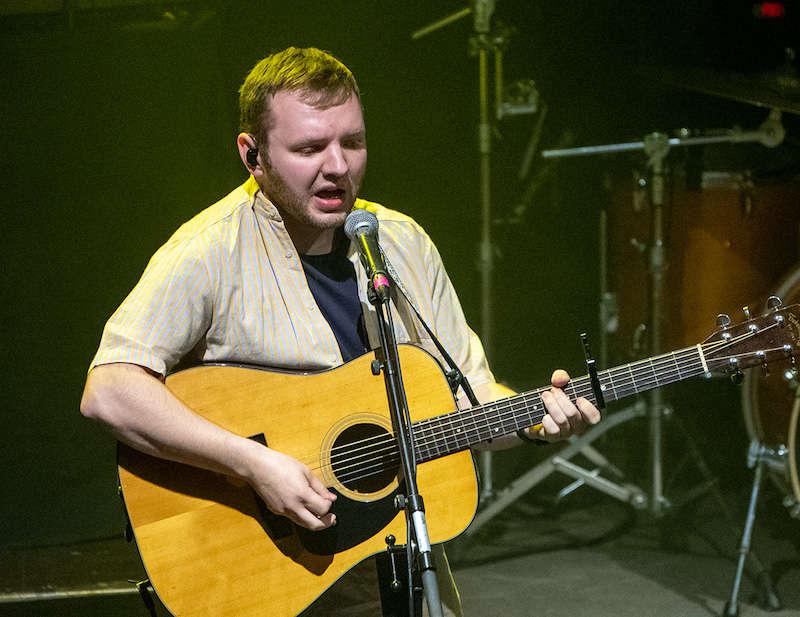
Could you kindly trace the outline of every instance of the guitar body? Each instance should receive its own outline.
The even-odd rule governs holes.
[[[292,617],[302,611],[354,565],[386,548],[385,535],[394,534],[399,545],[406,542],[405,516],[394,509],[399,463],[387,465],[391,471],[369,474],[377,459],[383,465],[395,453],[383,376],[371,374],[372,355],[366,355],[341,367],[318,373],[283,373],[233,366],[200,366],[169,375],[165,385],[196,413],[236,434],[253,438],[308,465],[338,497],[334,505],[338,525],[322,532],[309,532],[270,512],[250,487],[223,475],[151,457],[121,444],[119,451],[119,477],[127,512],[147,574],[162,603],[176,616],[243,617],[261,615]],[[471,454],[466,450],[418,465],[418,487],[424,498],[431,542],[438,543],[455,537],[470,524],[477,506],[477,485]],[[400,358],[411,417],[414,422],[453,410],[455,406],[448,382],[433,357],[413,346],[400,346]]]

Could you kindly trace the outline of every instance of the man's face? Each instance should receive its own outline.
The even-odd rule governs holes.
[[[273,97],[270,111],[272,125],[268,132],[267,149],[269,159],[264,166],[265,172],[262,189],[289,225],[311,232],[336,228],[342,225],[353,206],[365,171],[367,155],[363,115],[359,101],[352,95],[345,103],[324,109],[307,104],[297,92],[280,91]]]

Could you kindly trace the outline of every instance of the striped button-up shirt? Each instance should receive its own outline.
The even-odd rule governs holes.
[[[166,375],[179,361],[248,363],[274,368],[311,370],[330,368],[343,363],[336,338],[310,292],[300,259],[276,208],[265,198],[252,178],[183,225],[154,255],[137,285],[108,321],[92,366],[115,362],[134,363]],[[408,216],[359,198],[354,206],[374,212],[378,218],[381,247],[415,306],[473,386],[493,381],[480,341],[469,327],[436,248],[423,229]],[[401,297],[392,307],[397,342],[417,344],[442,360],[408,305]],[[366,295],[366,276],[352,242],[347,256],[354,264],[371,347],[377,347],[377,319]]]

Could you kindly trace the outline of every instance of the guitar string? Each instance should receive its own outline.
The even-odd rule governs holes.
[[[393,438],[384,442],[385,447],[377,451],[373,451],[373,454],[378,454],[381,456],[365,461],[368,463],[374,463],[370,466],[364,466],[362,462],[356,460],[369,454],[363,454],[346,460],[353,463],[348,467],[336,467],[337,472],[336,477],[343,481],[353,481],[365,478],[382,472],[388,470],[387,464],[399,462],[398,452],[395,444]],[[431,436],[419,435],[420,449],[425,449],[426,442],[437,441],[438,438],[430,439]],[[354,471],[362,474],[360,476],[350,477],[345,472],[352,469],[355,465],[357,466]],[[376,465],[381,465],[377,471],[365,473],[361,473]],[[428,442],[427,447],[428,451],[434,449],[439,450],[438,446],[431,446]],[[722,362],[736,356],[729,356],[718,360]],[[421,432],[416,430],[415,433]]]
[[[380,457],[374,457],[362,462],[336,468],[336,477],[343,483],[351,482],[366,478],[387,471],[392,471],[396,472],[396,466],[399,462],[399,453],[393,441],[386,443],[387,447],[382,448]],[[422,443],[420,449],[425,450],[425,444]],[[435,446],[438,455],[440,455],[438,446]],[[420,441],[424,442],[424,437],[420,435]],[[429,444],[428,451],[434,449]],[[421,463],[425,460],[423,455]],[[349,459],[350,462],[355,459]]]
[[[350,466],[351,471],[347,473],[342,473],[342,470],[337,468],[336,478],[343,484],[360,481],[376,475],[391,472],[395,475],[400,462],[399,452],[396,447],[390,447],[394,444],[389,444],[389,447],[382,449],[389,453],[376,459],[374,458],[368,461],[369,465],[359,465],[354,469]],[[737,355],[716,359],[714,361],[724,362]],[[751,354],[737,354],[741,357]],[[777,348],[769,351],[776,351],[781,348]]]
[[[683,361],[683,368],[686,373],[687,366],[700,365],[699,361],[694,359],[698,349],[693,347],[680,350],[652,358],[655,362],[647,359],[607,370],[602,373],[602,377],[608,377],[614,390],[621,390],[632,383],[643,383],[641,379],[637,381],[632,375],[625,375],[625,379],[614,381],[612,371],[630,373],[634,366],[649,364],[650,366],[636,368],[636,372],[649,372],[664,364],[672,364],[676,366],[680,375],[680,368],[675,359],[666,357],[681,354],[693,358],[688,362]],[[483,416],[496,416],[494,409],[485,410],[486,407],[500,407],[516,400],[521,401],[524,407],[531,407],[522,400],[538,395],[550,388],[544,387],[535,390],[520,394],[516,394],[465,410],[456,410],[442,416],[424,419],[414,423],[422,432],[426,430],[422,425],[453,414],[450,424],[454,425],[457,421],[464,422],[464,418],[459,416],[472,416],[473,420],[478,419],[481,414],[475,412],[483,409]],[[360,449],[371,447],[375,441],[385,439],[388,434],[384,433],[330,449],[334,457],[338,449],[352,453]],[[566,386],[565,391],[574,390],[587,380],[587,376],[577,378]],[[722,346],[729,345],[728,340],[705,344],[709,346]],[[307,455],[308,460],[316,459],[316,455]],[[576,392],[569,392],[577,396],[582,396]],[[659,381],[656,376],[655,383]]]
[[[464,424],[464,417],[472,416],[473,424],[481,415],[497,417],[493,410],[486,410],[486,406],[500,407],[512,401],[532,397],[550,389],[549,387],[544,387],[521,394],[516,394],[469,409],[463,410],[456,410],[435,418],[424,419],[414,423],[416,433],[418,429],[423,432],[427,429],[422,425],[453,414],[449,422],[452,427],[458,423]],[[331,456],[335,457],[338,451],[353,453],[366,449],[370,449],[378,442],[382,441],[394,443],[394,437],[387,433],[373,436],[331,449]],[[574,380],[567,385],[566,390],[571,390],[587,378],[583,376]],[[317,459],[316,455],[309,455],[300,459],[305,458],[309,460]],[[614,386],[618,390],[625,387],[625,382]],[[626,365],[612,370],[623,370],[628,366]],[[689,363],[700,365],[699,361],[694,360]],[[697,353],[696,349],[690,350],[692,355]],[[442,420],[438,420],[438,424],[447,424]],[[522,406],[531,407],[526,403],[522,402]],[[626,376],[631,382],[636,381]],[[391,438],[386,440],[388,434]],[[684,363],[685,370],[687,363]]]
[[[390,471],[396,472],[396,469],[400,462],[399,453],[393,441],[383,450],[388,453],[378,458],[374,458],[368,461],[372,465],[366,465],[360,464],[354,469],[350,466],[351,471],[347,473],[342,473],[342,469],[337,467],[336,477],[343,483],[353,482],[365,479],[375,475]],[[723,362],[733,357],[743,357],[752,354],[740,354],[713,360],[715,362],[719,361]],[[776,348],[766,351],[779,351],[781,348]],[[323,467],[330,468],[324,465],[317,468],[319,469]],[[373,471],[368,470],[378,467]]]
[[[682,377],[677,358],[686,355],[694,356],[698,353],[696,348],[686,348],[684,349],[643,360],[604,371],[602,376],[612,382],[612,387],[615,392],[620,392],[632,384],[638,383],[644,387],[654,384],[659,385],[659,380],[654,371],[659,365],[674,364],[677,370],[677,374]],[[463,418],[464,412],[473,412],[477,409],[481,409],[483,413],[472,413],[472,423],[477,427],[477,421],[481,415],[486,416],[491,415],[495,422],[505,423],[508,417],[513,419],[517,414],[514,408],[530,409],[531,405],[524,400],[540,394],[549,388],[544,387],[538,390],[520,395],[515,395],[468,410],[457,410],[450,413],[463,425]],[[382,452],[391,452],[394,444],[394,436],[390,433],[384,433],[373,437],[336,448],[343,449],[352,455],[360,450],[365,452],[337,462],[359,464],[363,463],[360,459],[371,454],[382,454]],[[434,420],[430,418],[414,423],[414,430],[421,442],[422,450],[426,447],[430,450],[435,447],[438,452],[439,447],[435,442],[440,441],[435,430],[439,429],[438,435],[445,436],[452,431],[442,431],[441,427],[448,428],[448,423],[440,421],[433,428],[424,426]],[[740,336],[726,340],[704,344],[708,353],[715,351],[714,347],[719,348],[732,345],[754,335],[751,331]],[[583,395],[577,391],[588,383],[588,379],[584,377],[576,379],[573,383],[569,384],[565,390],[571,390],[570,394],[576,397]],[[637,382],[632,373],[635,365],[640,365],[635,369],[639,374],[653,372],[653,377],[646,381]],[[614,383],[612,372],[627,372],[632,374],[627,380],[618,380],[620,384]],[[685,372],[688,367],[699,368],[699,362],[694,359],[689,362],[682,361]],[[507,407],[511,406],[510,413],[496,414],[497,408]],[[730,360],[731,356],[727,356],[723,358],[711,358],[718,363],[723,363]],[[379,446],[387,445],[383,450],[374,450],[375,445]],[[451,419],[449,423],[450,428],[457,423]],[[533,409],[537,410],[540,404],[534,404]],[[337,470],[348,468],[337,465]],[[317,456],[302,457],[311,460]],[[738,355],[744,357],[752,354],[748,353]],[[592,395],[592,390],[587,390],[586,394]],[[639,390],[634,384],[634,393]],[[479,427],[475,429],[480,434]],[[486,409],[487,406],[495,409]],[[426,436],[426,432],[432,433]],[[327,463],[326,467],[332,466]],[[674,377],[675,371],[672,371]]]
[[[340,472],[345,471],[353,467],[353,465],[358,465],[360,472],[370,467],[364,468],[363,465],[364,461],[358,461],[366,456],[378,454],[380,456],[377,463],[371,465],[371,468],[382,463],[380,462],[386,463],[386,454],[396,454],[396,448],[393,448],[394,444],[394,437],[389,433],[382,435],[373,437],[368,440],[363,440],[364,442],[369,441],[375,441],[376,438],[383,438],[383,441],[376,444],[380,446],[385,444],[387,447],[377,451],[371,447],[367,452],[354,456],[339,462],[353,463],[349,467],[337,465],[336,469]],[[687,348],[684,350],[680,350],[676,352],[672,352],[652,359],[648,359],[634,363],[631,365],[620,367],[604,372],[603,377],[611,377],[610,373],[613,371],[621,372],[627,369],[633,370],[633,365],[636,364],[642,365],[647,364],[651,364],[650,370],[656,367],[657,364],[664,364],[663,359],[668,356],[674,356],[668,362],[674,363],[677,368],[679,365],[675,360],[679,353],[685,355],[690,352],[692,356],[697,352],[696,348]],[[430,428],[427,429],[419,425],[419,423],[414,423],[414,432],[419,434],[419,438],[421,442],[421,449],[423,449],[427,446],[429,452],[434,446],[438,451],[439,447],[435,444],[439,439],[435,431],[431,432]],[[704,345],[707,347],[722,347],[729,346],[755,334],[749,332],[739,337],[733,338],[728,340],[720,341]],[[754,354],[751,353],[737,354],[739,355],[726,356],[722,358],[711,358],[711,360],[717,364],[724,363],[735,357],[743,358]],[[505,413],[497,415],[494,410],[488,410],[483,413],[484,416],[490,413],[496,419],[501,418],[501,422],[505,422],[501,417],[510,415],[513,418],[516,414],[514,411],[514,404],[512,403],[511,414]],[[635,383],[636,379],[631,379],[629,383],[623,383],[619,385],[613,383],[613,388],[616,392],[622,390],[631,383]],[[576,383],[571,390],[573,390],[572,394],[580,396],[582,394],[578,394],[578,389],[585,384]],[[683,361],[683,368],[685,369],[689,366],[695,365],[697,368],[698,362],[696,360],[688,363]],[[496,407],[502,407],[503,400],[487,404]],[[362,443],[360,442],[355,442],[343,447],[350,450],[351,455],[353,452],[352,445]],[[654,379],[649,382],[650,384],[654,383],[658,385],[660,380],[654,373],[653,375]],[[521,399],[520,395],[516,395],[507,398],[506,401],[510,399]],[[380,469],[379,472],[370,472],[362,477],[366,477],[380,472]],[[520,406],[524,409],[531,407],[523,402],[524,403]],[[589,381],[584,378],[578,378],[576,382]],[[437,434],[445,436],[448,431],[441,431]],[[765,353],[778,350],[782,348],[779,348],[767,350]],[[544,388],[537,392],[545,391],[548,388]],[[526,393],[529,399],[531,393]],[[455,413],[459,411],[470,411],[468,410],[457,410]],[[679,369],[677,372],[679,376],[681,372]],[[363,450],[366,448],[362,447],[357,449]],[[425,435],[426,431],[432,434]],[[326,467],[332,467],[329,463]],[[640,367],[636,370],[640,372]],[[638,390],[634,387],[634,392]],[[660,361],[656,359],[660,357]],[[586,393],[590,393],[588,389]],[[365,461],[369,463],[373,461]],[[341,473],[337,475],[341,477]],[[451,426],[454,424],[452,421]],[[439,423],[443,424],[447,423]]]
[[[372,448],[362,453],[337,462],[340,464],[336,466],[339,478],[348,470],[355,466],[359,466],[358,469],[364,471],[363,463],[369,463],[375,460],[374,456],[377,455],[381,459],[385,459],[387,455],[396,454],[396,450],[393,436],[388,433],[382,436],[384,440],[376,445],[386,446],[377,450]],[[415,423],[415,431],[418,435],[420,449],[423,450],[427,447],[429,453],[434,447],[439,455],[439,446],[438,441],[442,441],[437,435],[435,429],[421,427]],[[725,358],[717,359],[713,359],[717,362],[724,362],[734,356],[726,356]],[[510,415],[506,413],[504,414],[499,414],[500,421],[505,422],[504,416]],[[511,406],[511,417],[516,416],[513,403]],[[372,460],[364,461],[360,460],[372,455]],[[439,431],[439,435],[446,435],[447,431]],[[524,404],[521,407],[525,410],[529,405]],[[750,354],[739,354],[740,358]],[[346,467],[344,463],[351,463]],[[621,390],[622,386],[615,388]],[[575,389],[577,394],[578,385]],[[426,432],[431,433],[426,436]],[[331,467],[331,465],[326,465],[326,467]],[[448,443],[453,440],[447,440]],[[367,476],[372,474],[368,472]],[[655,382],[658,383],[657,377]],[[352,455],[352,447],[350,454]],[[469,445],[468,442],[465,447]]]

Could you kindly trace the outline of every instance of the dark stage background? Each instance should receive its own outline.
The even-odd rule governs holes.
[[[78,405],[86,371],[106,319],[137,280],[149,257],[179,224],[238,185],[246,177],[233,144],[237,130],[236,89],[251,66],[262,56],[291,44],[329,49],[354,70],[364,94],[371,161],[362,195],[413,215],[437,242],[473,327],[480,325],[478,157],[477,152],[477,61],[467,53],[472,21],[468,18],[415,42],[410,32],[464,6],[461,0],[385,2],[350,0],[343,2],[161,2],[130,8],[78,10],[70,21],[61,13],[4,14],[1,19],[0,71],[4,240],[4,396],[0,544],[11,547],[71,542],[119,534],[124,523],[115,489],[114,440],[78,414]],[[796,3],[788,2],[789,17],[778,25],[753,19],[751,2],[720,0],[602,3],[506,0],[498,3],[496,17],[516,29],[504,56],[507,81],[533,78],[548,108],[540,146],[601,144],[635,140],[655,130],[757,127],[767,115],[764,109],[668,84],[649,68],[656,65],[764,72],[781,65],[787,30],[797,33]],[[543,385],[556,365],[583,374],[578,332],[598,338],[598,226],[600,209],[611,200],[605,178],[627,178],[643,161],[640,153],[534,163],[530,182],[516,177],[536,115],[499,121],[494,136],[493,184],[498,258],[493,301],[497,377],[518,389]],[[694,417],[700,442],[724,485],[746,484],[745,451],[747,437],[738,407],[738,393],[725,381],[669,390],[676,409]],[[770,173],[794,172],[797,117],[786,115],[787,141],[779,150],[726,145],[724,156]],[[624,429],[606,443],[634,478],[644,474],[647,434],[645,425]],[[499,486],[531,466],[542,449],[518,449],[495,456]],[[611,339],[610,360],[625,361],[628,342]],[[710,297],[711,313],[696,316],[711,329],[718,308]],[[644,268],[644,260],[615,267]],[[781,255],[792,264],[797,255]]]

